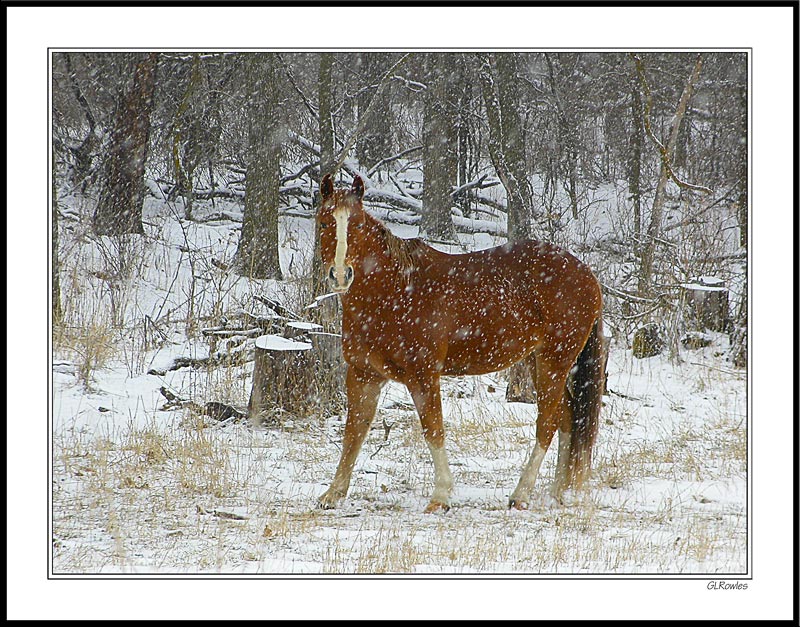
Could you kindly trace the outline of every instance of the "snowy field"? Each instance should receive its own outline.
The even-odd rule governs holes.
[[[443,384],[444,417],[455,484],[452,509],[445,515],[422,515],[432,489],[433,467],[408,393],[393,383],[384,389],[377,417],[357,463],[350,492],[340,509],[322,512],[314,504],[331,479],[339,457],[344,415],[323,413],[287,419],[255,430],[245,422],[218,423],[187,408],[168,409],[161,388],[199,404],[215,400],[245,408],[249,396],[253,364],[168,370],[177,357],[206,358],[211,348],[199,330],[210,320],[240,312],[262,313],[255,295],[269,295],[302,311],[299,283],[311,248],[311,219],[292,214],[281,217],[283,282],[245,280],[229,270],[238,240],[240,207],[233,204],[208,207],[198,215],[221,214],[210,222],[183,222],[181,208],[152,196],[146,200],[145,238],[118,241],[86,236],[87,200],[68,196],[63,209],[76,219],[62,221],[61,244],[65,309],[84,329],[58,341],[52,367],[52,575],[231,575],[396,574],[736,576],[748,573],[748,466],[747,376],[727,360],[727,335],[716,334],[708,348],[681,351],[680,361],[664,356],[633,359],[626,338],[614,337],[608,365],[608,386],[589,489],[566,495],[565,504],[554,504],[546,495],[555,467],[555,444],[546,457],[530,511],[508,511],[507,502],[535,436],[535,406],[505,401],[505,374],[447,379]],[[108,279],[109,265],[123,258],[136,269],[123,281]],[[489,235],[463,236],[464,248],[480,248],[502,241]],[[593,219],[601,230],[613,231],[613,221],[600,215],[614,203],[610,194]],[[416,226],[391,225],[403,237],[416,235]]]

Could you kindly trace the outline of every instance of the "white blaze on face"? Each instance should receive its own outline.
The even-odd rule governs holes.
[[[345,208],[337,208],[333,213],[336,224],[336,249],[334,263],[335,275],[339,285],[344,286],[346,282],[345,279],[345,264],[347,249],[347,228],[349,216],[349,211]]]

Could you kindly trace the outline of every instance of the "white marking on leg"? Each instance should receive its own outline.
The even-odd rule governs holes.
[[[571,433],[559,430],[558,458],[556,472],[550,493],[554,498],[559,499],[562,492],[567,486],[569,482],[569,465],[571,442]]]
[[[522,473],[518,484],[511,496],[510,500],[516,503],[527,503],[531,492],[538,476],[539,470],[546,453],[546,449],[542,448],[537,440],[537,442]]]
[[[333,213],[336,223],[336,249],[334,263],[335,274],[338,284],[343,286],[345,283],[345,263],[347,251],[347,228],[349,216],[349,210],[345,208],[338,208]]]
[[[434,489],[431,500],[449,506],[450,500],[450,496],[453,484],[453,478],[449,468],[448,458],[444,447],[440,448],[435,447],[429,444],[429,448],[434,464]]]

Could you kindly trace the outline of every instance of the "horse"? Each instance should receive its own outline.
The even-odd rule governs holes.
[[[333,480],[318,500],[319,508],[334,509],[347,495],[355,462],[376,413],[380,391],[388,379],[404,384],[412,397],[434,465],[434,488],[425,513],[449,511],[453,480],[446,451],[440,390],[441,376],[478,375],[503,370],[522,360],[528,368],[535,386],[538,411],[535,442],[508,504],[510,508],[528,509],[534,483],[555,431],[559,431],[557,470],[549,493],[559,501],[566,487],[581,488],[589,473],[605,383],[601,288],[590,268],[565,250],[545,242],[526,240],[465,254],[446,254],[417,239],[400,239],[363,208],[364,182],[356,175],[350,189],[335,189],[330,174],[320,181],[320,205],[316,216],[323,270],[332,291],[340,294],[342,310],[342,347],[346,370],[347,411],[341,456]]]

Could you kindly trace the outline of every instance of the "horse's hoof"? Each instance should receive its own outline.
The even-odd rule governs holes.
[[[337,495],[326,492],[318,498],[317,503],[317,508],[327,510],[335,509],[342,497]]]
[[[448,504],[436,501],[431,501],[425,509],[424,512],[425,514],[446,513],[450,510],[450,506]]]
[[[529,502],[515,499],[509,499],[508,506],[509,509],[513,509],[523,511],[529,510]]]

